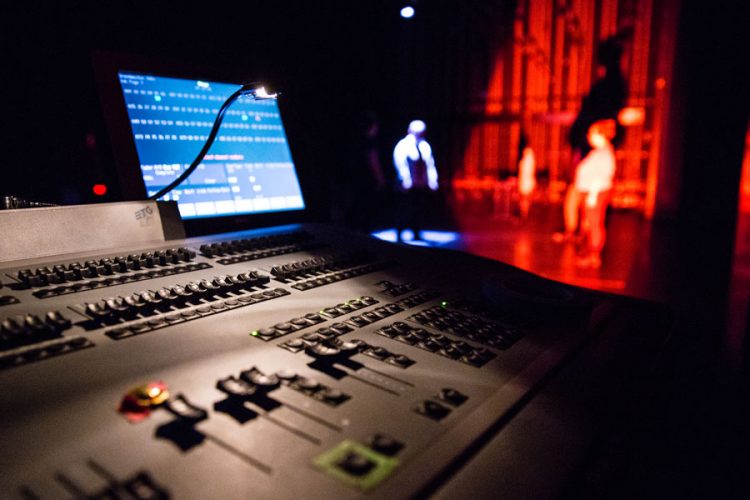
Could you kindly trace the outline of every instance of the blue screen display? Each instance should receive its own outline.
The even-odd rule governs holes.
[[[215,141],[199,166],[184,182],[161,199],[177,201],[181,215],[184,219],[304,209],[305,205],[276,100],[254,100],[249,97],[241,97],[227,110]],[[240,85],[197,80],[179,79],[125,71],[120,71],[119,76],[142,173],[148,196],[155,194],[187,169],[205,143],[219,109],[224,102]]]

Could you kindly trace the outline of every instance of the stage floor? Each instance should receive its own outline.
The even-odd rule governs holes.
[[[562,227],[561,205],[540,205],[533,206],[528,219],[522,220],[517,217],[474,212],[458,208],[454,209],[456,231],[423,231],[424,240],[412,241],[410,231],[401,236],[411,244],[435,246],[459,250],[508,263],[551,279],[583,287],[655,300],[663,299],[659,291],[663,288],[659,282],[663,280],[662,273],[652,265],[651,224],[638,213],[632,211],[610,210],[607,223],[608,237],[602,257],[602,265],[599,269],[581,268],[576,265],[577,249],[574,243],[555,243],[551,236]],[[377,238],[396,241],[396,230],[389,229],[373,233]]]
[[[577,249],[574,243],[555,243],[551,236],[563,226],[560,205],[535,206],[526,220],[504,216],[463,216],[459,222],[461,236],[452,247],[478,255],[502,261],[551,279],[583,287],[653,299],[647,290],[641,289],[640,280],[631,279],[631,275],[650,271],[648,258],[651,225],[638,213],[622,211],[610,211],[607,224],[607,241],[602,257],[602,266],[597,269],[587,269],[576,266]]]

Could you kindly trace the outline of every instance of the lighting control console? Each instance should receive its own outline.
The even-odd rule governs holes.
[[[503,264],[463,254],[389,244],[324,226],[296,225],[0,263],[0,387],[2,391],[0,438],[0,495],[4,498],[391,498],[458,495],[457,485],[483,455],[489,452],[496,474],[484,478],[486,490],[500,493],[513,484],[555,481],[537,473],[551,455],[544,445],[529,448],[525,461],[541,464],[532,473],[510,477],[513,449],[500,446],[503,436],[525,437],[513,429],[521,415],[536,415],[535,403],[594,341],[605,338],[640,310],[629,300],[556,284]],[[543,437],[549,429],[530,427],[528,433]]]

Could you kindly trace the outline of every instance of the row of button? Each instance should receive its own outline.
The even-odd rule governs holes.
[[[355,328],[361,328],[375,322],[386,318],[430,300],[440,293],[434,290],[427,290],[403,299],[396,302],[385,305],[359,315],[353,315],[345,322]],[[327,313],[326,309],[322,310]]]
[[[355,328],[360,328],[403,311],[409,307],[413,307],[430,300],[440,294],[435,290],[425,290],[394,303],[388,304],[375,308],[360,315],[353,315],[347,321],[333,323],[328,327],[320,328],[307,339],[303,337],[291,340],[279,346],[293,352],[298,352],[306,347],[305,340],[325,340],[350,332]],[[376,299],[368,296],[364,296],[332,307],[326,307],[318,312],[309,313],[303,316],[265,328],[261,328],[250,332],[250,335],[265,341],[269,341],[303,329],[325,321],[329,318],[336,318],[377,303]],[[399,361],[395,364],[407,367],[414,363],[403,355],[392,355]]]
[[[386,304],[382,306],[375,308],[360,315],[352,315],[345,323],[355,328],[361,328],[375,322],[386,318],[430,300],[440,293],[434,290],[426,290],[393,303]],[[336,308],[332,310],[325,308],[322,312],[331,317],[337,317],[337,313],[342,314],[340,308]]]
[[[249,399],[257,395],[264,395],[276,389],[282,385],[285,385],[312,398],[333,406],[337,406],[352,397],[339,390],[326,386],[315,379],[298,375],[290,370],[283,370],[267,375],[254,367],[252,369],[241,372],[239,377],[231,376],[219,380],[216,385],[218,389],[232,398]]]
[[[479,316],[448,309],[441,306],[434,306],[407,318],[423,325],[427,326],[481,343],[497,349],[507,349],[523,336],[519,330],[506,327],[496,322],[485,319]]]
[[[364,296],[357,299],[353,299],[335,306],[323,308],[320,312],[312,312],[285,322],[279,323],[273,326],[252,331],[250,335],[265,341],[284,336],[303,329],[323,322],[330,318],[334,318],[369,306],[377,303],[378,301],[372,297]],[[342,324],[333,324],[337,326],[335,327],[340,328]]]
[[[321,328],[315,332],[306,334],[296,339],[292,339],[278,346],[295,353],[302,351],[320,361],[331,362],[341,361],[357,353],[361,353],[375,359],[404,369],[414,364],[414,360],[402,354],[396,354],[380,346],[374,346],[358,339],[343,340],[336,338],[345,332],[332,328]]]
[[[316,257],[300,261],[296,261],[280,265],[276,265],[271,268],[271,273],[274,279],[285,283],[289,280],[294,280],[303,277],[308,277],[341,270],[362,265],[373,261],[374,257],[369,252],[359,251],[354,251],[340,254],[336,254]]]
[[[246,252],[239,255],[235,255],[218,259],[216,263],[223,265],[229,265],[256,260],[281,255],[289,254],[316,249],[327,246],[326,244],[312,242],[304,243],[271,248],[269,249],[250,251]]]
[[[414,410],[418,413],[434,420],[441,420],[451,413],[451,407],[457,407],[463,404],[469,398],[458,390],[450,388],[442,388],[435,397],[439,402],[428,399],[417,405]],[[448,407],[445,403],[449,405]]]
[[[376,299],[368,296],[364,296],[335,306],[323,308],[320,312],[309,313],[302,317],[293,319],[288,322],[280,323],[273,326],[252,331],[250,335],[265,341],[269,341],[292,333],[324,321],[328,318],[335,318],[377,303]],[[360,315],[353,315],[345,323],[334,323],[325,329],[320,329],[315,333],[325,332],[329,330],[335,335],[346,333],[354,328],[360,328],[403,311],[408,308],[418,305],[430,300],[440,293],[435,290],[425,290],[394,303],[384,305]],[[299,347],[298,343],[290,341]]]
[[[412,282],[408,282],[399,284],[396,284],[386,280],[384,280],[375,284],[383,289],[381,293],[393,297],[397,297],[417,289],[419,286]]]
[[[477,300],[461,296],[462,297],[455,297],[448,301],[451,310],[460,311],[474,316],[478,316],[491,319],[506,326],[528,330],[534,328],[537,320],[525,316],[521,316],[511,311],[503,311],[501,314],[497,309],[491,310],[483,303]]]
[[[302,261],[297,261],[281,265],[276,265],[271,268],[271,273],[275,279],[280,281],[305,275],[322,272],[334,265],[334,257],[316,257]]]
[[[216,297],[226,297],[228,293],[239,293],[264,285],[270,281],[268,277],[255,271],[251,271],[233,276],[221,275],[210,280],[206,279],[184,285],[177,285],[161,288],[156,291],[149,291],[137,292],[126,296],[110,297],[94,303],[88,303],[78,306],[80,311],[96,322],[109,324],[131,319],[188,307],[212,300]]]
[[[192,308],[151,317],[147,319],[130,323],[105,331],[105,335],[116,340],[121,340],[176,324],[201,318],[207,316],[242,307],[289,295],[289,291],[279,288],[248,294],[231,296],[227,299],[218,300]]]
[[[292,288],[302,291],[305,291],[348,279],[381,270],[390,267],[391,263],[376,263],[366,264],[328,273],[301,281],[294,284]]]
[[[0,350],[6,350],[25,345],[32,344],[61,336],[61,332],[71,327],[71,321],[63,316],[57,311],[50,311],[42,317],[32,314],[21,315],[14,317],[10,317],[0,320]]]
[[[312,398],[332,406],[337,406],[352,398],[338,389],[329,387],[310,377],[295,375],[293,379],[288,380],[289,387]],[[289,373],[283,372],[278,372],[277,375],[289,375]]]
[[[0,354],[0,369],[10,368],[81,350],[82,349],[95,346],[92,341],[80,336],[68,337],[54,339],[33,344],[6,351]]]
[[[350,356],[353,352],[350,347],[334,339],[339,336],[349,332],[356,328],[360,328],[403,311],[408,307],[413,307],[435,297],[439,292],[432,290],[426,290],[403,299],[398,302],[375,308],[360,315],[353,315],[344,322],[335,323],[299,337],[280,344],[280,347],[295,353],[305,350],[307,354],[320,359],[338,360]],[[372,346],[360,340],[356,340],[358,351],[373,358],[405,369],[414,364],[414,360],[405,355],[391,352],[381,346]],[[334,308],[325,308],[320,312],[330,317],[336,317],[347,313],[339,307]]]
[[[266,394],[280,387],[282,381],[274,374],[266,375],[256,368],[252,368],[241,372],[239,377],[231,376],[218,380],[216,384],[217,388],[229,397],[246,399],[255,395]]]
[[[41,299],[96,289],[119,285],[173,275],[211,268],[210,264],[202,262],[163,268],[154,270],[140,272],[102,279],[94,280],[89,280],[69,285],[65,285],[52,288],[44,288],[33,291],[33,295]]]
[[[415,307],[431,300],[439,296],[440,296],[440,292],[436,290],[432,289],[428,289],[418,293],[411,295],[400,300],[395,303],[405,309],[409,309]]]
[[[72,281],[76,281],[103,276],[129,272],[159,266],[169,266],[183,262],[189,262],[195,258],[196,253],[188,248],[182,247],[136,254],[109,257],[96,260],[88,260],[82,263],[77,262],[20,270],[15,274],[19,281],[29,287],[36,287],[47,286]]]
[[[305,242],[314,239],[312,235],[305,231],[294,231],[289,232],[251,238],[219,242],[201,245],[199,249],[202,255],[207,257],[222,256],[267,249],[278,247],[285,247]]]
[[[422,349],[431,352],[478,367],[482,366],[495,357],[495,353],[484,347],[476,347],[464,341],[455,341],[441,334],[434,334],[422,328],[414,328],[404,322],[396,322],[391,325],[379,329],[376,333],[381,335]]]

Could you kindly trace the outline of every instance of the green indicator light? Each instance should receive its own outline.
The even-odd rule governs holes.
[[[448,306],[448,302],[446,301],[442,301],[440,306],[444,308]]]
[[[398,459],[383,455],[359,443],[349,440],[344,440],[335,447],[316,457],[313,461],[314,465],[329,475],[349,486],[365,492],[371,490],[390,476],[399,463]],[[372,464],[372,468],[362,475],[355,475],[346,471],[340,465],[349,453],[353,453]]]
[[[257,330],[255,331],[250,332],[251,337],[252,336],[256,336],[257,337],[259,335]]]

